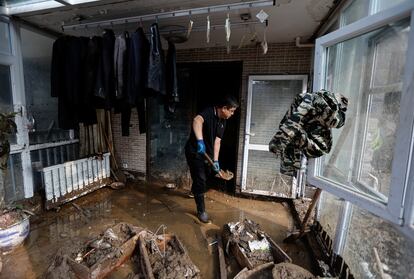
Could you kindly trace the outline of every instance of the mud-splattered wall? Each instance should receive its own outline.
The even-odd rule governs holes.
[[[246,100],[248,84],[248,76],[262,74],[307,74],[310,72],[312,60],[312,48],[297,48],[294,43],[281,43],[277,44],[269,44],[267,54],[263,55],[261,46],[248,46],[238,50],[233,48],[228,55],[225,48],[221,47],[206,49],[199,49],[177,50],[177,62],[196,62],[229,61],[243,61],[243,67],[241,93],[241,117],[239,141],[237,169],[236,178],[236,184],[240,186],[241,176],[241,162],[243,154],[244,133],[246,110]],[[120,116],[116,115],[113,120],[114,128],[115,145],[121,165],[127,164],[127,168],[146,173],[146,139],[145,135],[140,135],[138,131],[138,124],[136,112],[134,110],[131,120],[132,125],[129,137],[122,137],[120,127]]]

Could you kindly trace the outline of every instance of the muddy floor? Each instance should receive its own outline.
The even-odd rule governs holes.
[[[40,278],[47,269],[58,250],[85,242],[98,235],[107,228],[119,222],[126,222],[146,228],[154,232],[164,224],[167,228],[167,232],[175,233],[186,247],[190,257],[200,270],[203,278],[217,278],[218,264],[216,247],[213,243],[225,223],[238,221],[247,218],[252,220],[259,224],[263,230],[267,232],[273,240],[283,248],[295,263],[310,270],[310,257],[304,246],[299,242],[292,244],[281,243],[293,226],[293,222],[289,209],[285,204],[272,201],[262,201],[249,198],[238,198],[216,190],[209,190],[206,196],[206,208],[212,220],[212,224],[200,224],[195,216],[195,207],[194,200],[181,190],[166,189],[163,185],[140,183],[130,184],[125,188],[118,190],[106,188],[97,191],[75,201],[82,209],[83,213],[69,203],[63,206],[59,212],[49,211],[31,218],[31,232],[24,244],[10,253],[2,255],[3,267],[0,278]],[[127,263],[115,271],[109,278],[129,278],[136,268]],[[228,271],[230,279],[239,271],[234,259],[230,259],[231,267]]]

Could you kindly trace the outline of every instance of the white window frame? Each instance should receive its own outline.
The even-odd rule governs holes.
[[[27,130],[25,123],[26,116],[25,103],[25,92],[23,76],[23,69],[20,44],[20,30],[17,24],[5,17],[0,17],[1,21],[5,22],[9,25],[11,48],[11,54],[8,55],[0,54],[0,63],[4,65],[10,66],[10,72],[12,91],[13,107],[14,111],[18,113],[15,119],[17,125],[16,144],[11,144],[11,154],[20,154],[21,157],[24,193],[24,197],[28,198],[33,196],[33,178],[29,145],[29,140]]]
[[[404,197],[405,198],[404,217],[405,223],[403,228],[403,232],[408,236],[414,239],[414,163],[412,160],[414,149],[414,128],[411,132],[412,138],[411,149],[409,153],[410,155],[410,165],[409,169],[410,171],[408,178],[408,185],[407,190]],[[409,97],[411,98],[410,102],[414,102],[414,96],[413,92],[414,84],[414,51],[411,49],[407,54],[406,60],[409,65],[405,69],[405,78],[409,81],[405,88],[411,89],[411,93]],[[414,45],[414,33],[412,29],[409,35],[409,42],[408,44],[412,49]],[[414,29],[414,9],[411,15],[411,28]]]
[[[382,203],[368,196],[344,187],[339,184],[320,176],[319,175],[322,158],[310,160],[309,165],[308,179],[309,183],[339,197],[349,201],[354,204],[396,224],[402,225],[404,222],[404,218],[413,218],[414,202],[411,200],[410,210],[404,210],[404,199],[408,190],[408,194],[412,197],[413,193],[408,180],[411,162],[411,157],[413,146],[413,131],[414,115],[411,108],[414,107],[414,97],[412,93],[413,83],[413,76],[414,58],[413,60],[414,45],[413,34],[414,2],[409,1],[378,13],[364,18],[317,39],[315,46],[314,81],[313,90],[317,91],[324,88],[325,76],[325,67],[327,60],[327,48],[343,41],[354,38],[379,28],[388,24],[411,16],[411,26],[403,84],[401,100],[399,128],[397,132],[392,167],[390,191],[387,204]],[[409,216],[403,216],[409,213]]]

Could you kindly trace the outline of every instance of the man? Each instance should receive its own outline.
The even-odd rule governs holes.
[[[193,182],[191,191],[194,195],[197,211],[197,217],[201,222],[208,223],[209,219],[205,209],[204,197],[207,173],[209,172],[208,166],[205,157],[205,153],[213,159],[214,165],[212,168],[214,172],[219,173],[220,169],[219,160],[218,162],[220,147],[226,124],[226,120],[232,116],[239,105],[236,99],[232,96],[225,96],[222,101],[215,106],[206,108],[193,119],[191,133],[189,139],[186,144],[185,152],[191,175]]]

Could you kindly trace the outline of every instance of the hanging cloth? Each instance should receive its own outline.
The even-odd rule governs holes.
[[[150,44],[149,66],[148,73],[148,88],[160,93],[164,96],[166,94],[165,85],[165,71],[164,56],[161,44],[160,36],[157,23],[153,23],[150,28],[151,39]]]
[[[115,98],[115,91],[114,68],[114,62],[113,64],[114,54],[115,36],[113,30],[105,30],[102,39],[102,52],[101,54],[100,65],[98,66],[98,70],[95,88],[95,96],[99,98],[97,104],[97,108],[104,108],[108,110],[113,106],[113,101]]]
[[[168,48],[166,66],[166,81],[168,102],[171,103],[175,103],[179,102],[179,98],[177,84],[177,80],[176,59],[176,49],[174,43],[168,41]]]
[[[206,41],[208,45],[210,42],[210,28],[211,30],[210,16],[207,16],[207,24],[206,37]]]
[[[127,68],[126,90],[121,109],[122,113],[121,118],[122,136],[129,136],[130,130],[129,132],[131,113],[131,109],[135,107],[137,108],[140,133],[146,133],[146,125],[145,98],[147,94],[148,67],[149,61],[149,52],[150,48],[149,43],[141,26],[135,32],[131,34],[130,38],[127,42],[127,55],[128,59]]]
[[[230,18],[228,13],[227,16],[225,23],[226,40],[226,44],[227,54],[229,54],[231,49],[230,43],[231,29]]]
[[[75,129],[79,123],[80,105],[81,84],[82,62],[82,43],[80,38],[69,36],[64,36],[59,38],[54,42],[53,47],[51,71],[51,97],[58,97],[58,113],[59,127],[63,129]]]
[[[115,98],[118,100],[124,97],[126,84],[125,86],[124,82],[126,73],[125,69],[127,61],[126,62],[127,56],[127,33],[125,32],[120,35],[116,37],[115,41],[114,52],[114,64],[115,86]]]

